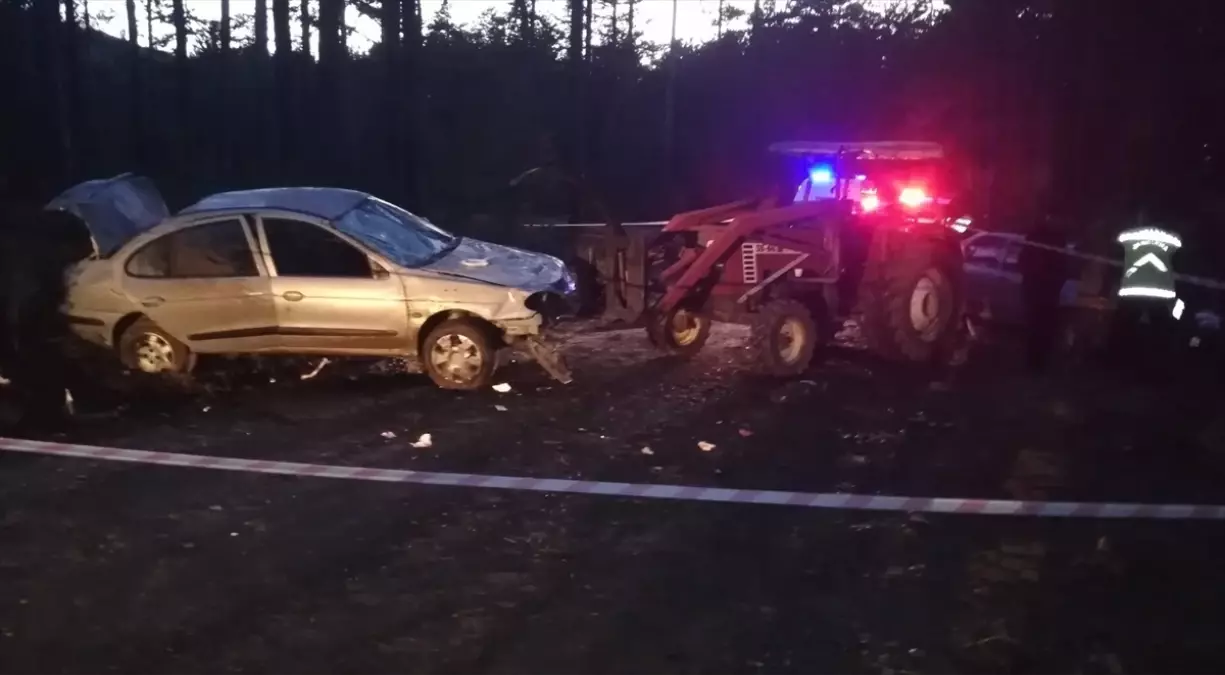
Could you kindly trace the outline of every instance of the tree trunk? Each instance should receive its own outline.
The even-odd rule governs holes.
[[[584,57],[589,62],[592,58],[591,46],[592,48],[592,29],[594,0],[586,0],[585,4],[584,27]]]
[[[190,100],[189,66],[187,48],[188,38],[184,0],[172,0],[172,20],[175,36],[174,62],[175,66],[175,95],[176,115],[178,119],[177,132],[180,168],[188,166],[188,155],[193,135],[192,115]]]
[[[254,33],[254,45],[257,55],[267,56],[268,52],[267,0],[255,0]]]
[[[153,32],[155,11],[159,8],[159,0],[145,0],[146,22],[146,38],[147,46],[151,51],[154,47],[154,41]]]
[[[678,0],[673,0],[672,5],[670,44],[667,57],[668,65],[667,82],[665,92],[665,102],[663,140],[668,196],[673,202],[669,205],[673,211],[679,209],[678,196],[676,190],[676,170],[677,166],[675,146],[675,108],[678,59],[676,52],[677,44],[676,32],[677,26]]]
[[[338,63],[343,53],[343,43],[342,30],[344,6],[343,0],[319,0],[318,27],[319,53],[319,62],[321,67],[325,65],[334,65]]]
[[[228,58],[231,47],[232,38],[231,33],[231,9],[230,0],[220,0],[220,9],[221,13],[220,26],[220,49],[223,56]]]
[[[420,52],[423,40],[423,28],[419,0],[400,0],[403,25],[403,35],[401,59],[401,80],[403,91],[403,150],[406,158],[404,164],[404,199],[406,207],[421,212],[425,209],[422,199],[425,193],[421,158],[424,154],[424,137],[421,125],[424,118],[424,103],[419,82],[421,73]]]
[[[300,23],[302,51],[309,59],[312,53],[311,44],[311,27],[310,29],[311,18],[309,10],[309,0],[301,0],[300,5]]]
[[[219,47],[218,74],[217,83],[218,97],[217,104],[223,120],[220,124],[214,123],[213,130],[217,137],[216,151],[217,165],[223,175],[230,175],[232,171],[232,158],[231,151],[235,145],[234,140],[235,136],[228,121],[231,117],[233,109],[232,105],[230,80],[232,69],[231,57],[232,39],[232,22],[230,0],[220,0],[220,19],[218,31]]]
[[[384,104],[383,124],[384,134],[386,188],[390,194],[402,193],[402,150],[400,120],[402,109],[401,75],[399,58],[401,34],[400,7],[400,0],[382,0],[381,28],[382,32],[381,48],[383,52],[384,68],[384,84],[383,88]]]
[[[61,131],[61,141],[65,150],[66,170],[70,179],[75,179],[81,157],[88,156],[80,152],[79,144],[83,139],[83,130],[84,124],[82,119],[84,108],[81,87],[78,26],[77,25],[77,9],[75,0],[63,0],[64,21],[60,25],[61,30],[62,66],[63,77],[61,81],[62,91],[60,95],[62,104]]]
[[[274,89],[276,118],[273,125],[276,131],[278,168],[283,171],[286,167],[297,166],[293,161],[292,130],[293,89],[292,84],[292,38],[290,26],[289,0],[272,0],[273,27],[275,44],[274,65]]]
[[[144,159],[143,126],[142,118],[143,98],[143,87],[141,61],[135,0],[126,0],[127,27],[129,47],[129,76],[130,80],[129,103],[129,161],[136,167],[141,167]]]
[[[583,29],[585,13],[584,0],[569,0],[569,29],[567,59],[567,68],[569,81],[571,113],[568,137],[570,168],[582,175],[585,161],[583,145],[584,126],[583,113],[585,107],[583,92]]]
[[[518,35],[519,41],[528,45],[531,41],[531,24],[529,18],[528,0],[513,0],[511,12],[511,18]]]
[[[37,148],[54,148],[54,151],[35,154],[35,165],[38,176],[53,185],[62,187],[68,179],[68,147],[63,133],[66,126],[62,93],[62,50],[58,49],[60,30],[60,14],[58,0],[35,0],[32,6],[33,31],[29,41],[33,48],[33,70],[41,76],[33,78],[38,84],[36,103],[32,106],[35,129],[31,139],[22,145],[32,151]],[[38,159],[42,159],[42,166],[38,166]]]
[[[618,45],[618,4],[617,0],[610,0],[611,9],[610,30],[610,44],[614,46]]]
[[[321,178],[330,183],[339,179],[346,171],[348,156],[341,149],[347,147],[348,135],[345,131],[343,102],[339,85],[339,70],[345,54],[343,25],[344,0],[319,0],[317,21],[318,51],[317,106],[313,109],[317,133],[322,140],[319,146]]]
[[[635,30],[635,7],[638,0],[627,0],[628,5],[627,12],[627,42],[632,49],[635,45],[636,41]]]

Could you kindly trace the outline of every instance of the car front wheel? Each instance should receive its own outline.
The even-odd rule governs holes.
[[[439,388],[461,390],[475,390],[490,386],[497,366],[497,351],[489,330],[473,321],[465,319],[452,319],[443,322],[430,331],[422,345],[421,360],[424,371]]]
[[[119,357],[124,366],[130,369],[149,374],[188,374],[195,366],[195,356],[188,347],[167,332],[147,317],[140,317],[122,332],[118,344]]]

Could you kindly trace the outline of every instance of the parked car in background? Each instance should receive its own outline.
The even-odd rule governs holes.
[[[1025,322],[1022,289],[1022,274],[1019,262],[1025,236],[1017,233],[981,232],[965,238],[962,242],[966,280],[966,294],[967,312],[972,316],[998,324],[1019,325]],[[1060,302],[1062,307],[1069,308],[1077,304],[1078,280],[1072,275],[1077,266],[1068,265],[1069,275],[1062,288]]]
[[[76,186],[48,204],[81,216],[95,238],[95,256],[71,269],[66,312],[77,333],[114,350],[125,365],[146,372],[190,372],[198,354],[279,354],[402,357],[416,360],[435,383],[444,388],[473,389],[490,385],[502,347],[523,347],[559,379],[569,381],[564,365],[540,340],[547,313],[575,291],[570,270],[557,258],[457,236],[403,209],[365,193],[346,189],[293,187],[230,192],[209,196],[171,217],[151,181],[128,174]]]

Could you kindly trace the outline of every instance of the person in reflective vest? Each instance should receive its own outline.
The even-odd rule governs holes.
[[[1171,260],[1174,254],[1182,245],[1181,241],[1175,234],[1155,228],[1140,228],[1123,231],[1116,240],[1124,247],[1124,270],[1118,293],[1120,298],[1142,298],[1156,300],[1172,306],[1176,300],[1175,283]]]
[[[1124,249],[1123,270],[1117,294],[1118,298],[1117,310],[1121,333],[1121,347],[1125,350],[1128,362],[1139,356],[1149,357],[1161,355],[1166,338],[1173,336],[1172,324],[1182,317],[1183,303],[1177,296],[1172,261],[1173,254],[1183,246],[1180,238],[1172,232],[1152,227],[1142,227],[1121,231],[1116,240]]]

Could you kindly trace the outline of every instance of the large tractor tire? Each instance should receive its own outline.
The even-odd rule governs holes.
[[[750,357],[757,368],[766,374],[783,377],[800,375],[807,370],[821,339],[821,331],[808,307],[796,300],[774,300],[765,304],[753,318],[750,337]]]
[[[964,273],[959,249],[945,242],[905,240],[878,247],[870,259],[861,292],[862,332],[871,350],[891,360],[928,363],[950,356],[958,338],[963,315],[964,295]]]

